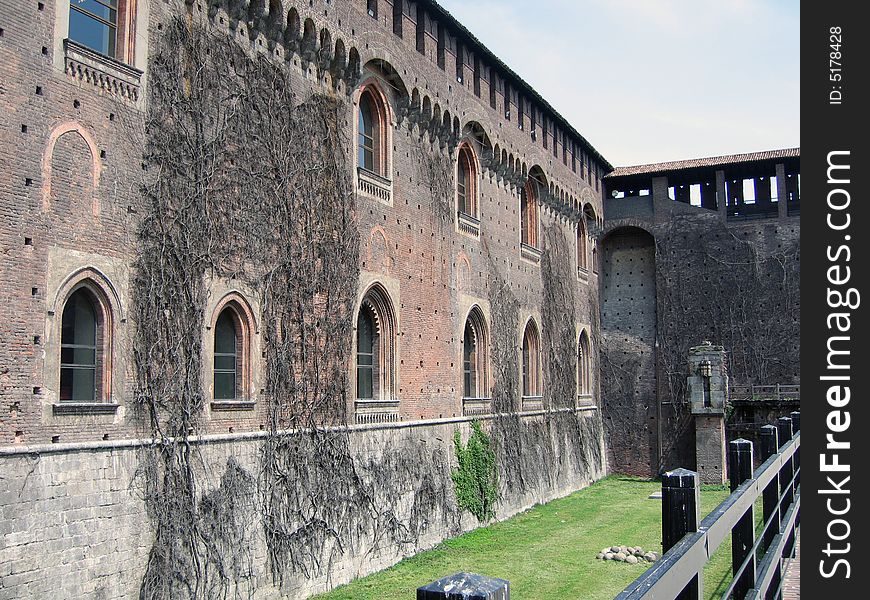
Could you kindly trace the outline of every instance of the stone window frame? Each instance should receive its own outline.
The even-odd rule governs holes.
[[[352,382],[353,386],[352,395],[355,401],[392,402],[396,401],[397,382],[396,377],[396,333],[397,329],[396,314],[393,303],[385,287],[376,281],[368,287],[357,307],[355,313],[352,342],[353,372]],[[378,386],[373,398],[362,398],[358,397],[357,360],[358,351],[357,334],[357,323],[361,310],[370,310],[373,316],[374,324],[378,335],[377,348]]]
[[[461,396],[463,400],[471,398],[475,399],[484,398],[489,398],[489,333],[485,315],[479,304],[474,304],[469,311],[462,325],[462,330],[460,336],[460,358],[459,362],[461,378],[460,383]],[[475,385],[475,396],[469,396],[465,395],[465,345],[464,338],[465,331],[470,324],[475,340],[475,362],[474,366],[476,378]]]
[[[85,266],[74,271],[61,283],[47,312],[49,319],[47,326],[46,354],[52,357],[50,361],[46,361],[46,380],[56,387],[52,405],[54,414],[91,414],[114,413],[118,406],[115,401],[113,385],[115,356],[115,342],[117,335],[117,323],[124,321],[119,295],[109,278],[94,266]],[[97,349],[96,398],[94,402],[60,401],[62,319],[63,313],[69,299],[82,288],[88,291],[97,316]]]
[[[204,362],[207,367],[208,396],[212,410],[253,409],[255,402],[253,359],[254,337],[258,331],[257,323],[251,305],[243,294],[236,289],[224,294],[212,310],[209,322],[206,328],[206,343],[205,348],[207,355]],[[215,371],[214,338],[218,319],[228,309],[236,330],[237,341],[236,346],[237,363],[236,368],[236,397],[232,399],[215,399],[214,375]]]
[[[378,79],[372,75],[357,87],[353,95],[353,156],[355,188],[363,195],[392,207],[392,143],[394,115],[389,99]],[[366,94],[373,109],[373,119],[377,121],[378,129],[374,142],[375,161],[374,172],[359,164],[359,133],[360,103]]]
[[[523,329],[520,359],[521,392],[522,398],[543,398],[542,382],[541,339],[540,329],[534,317],[530,316],[526,321]],[[525,364],[527,353],[529,357],[529,365]]]
[[[593,368],[593,351],[591,338],[587,327],[581,327],[578,337],[577,346],[577,406],[595,406],[596,402],[594,389]]]
[[[120,97],[143,109],[142,78],[147,62],[148,35],[147,26],[138,26],[148,23],[150,14],[149,2],[141,0],[118,0],[115,51],[113,55],[106,55],[71,39],[69,34],[71,6],[72,0],[58,0],[55,4],[53,64],[56,70],[78,81],[82,87],[92,87]]]
[[[478,239],[480,234],[480,210],[479,193],[480,171],[478,155],[474,144],[468,140],[463,140],[458,146],[454,166],[456,226],[457,231]],[[464,211],[460,208],[459,185],[459,176],[464,161],[466,168],[466,202]],[[469,212],[469,203],[472,208]]]
[[[589,238],[587,226],[584,218],[581,216],[577,224],[576,245],[577,243],[576,254],[578,278],[585,281],[588,276],[589,268]]]

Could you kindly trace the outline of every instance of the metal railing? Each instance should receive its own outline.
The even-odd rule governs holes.
[[[731,533],[733,577],[721,599],[756,600],[781,597],[783,561],[793,555],[800,510],[799,413],[794,411],[791,416],[778,419],[777,426],[767,425],[761,428],[761,447],[763,463],[753,476],[752,443],[746,440],[734,440],[730,444],[731,495],[699,523],[699,486],[697,473],[683,469],[666,473],[662,480],[663,519],[662,524],[664,556],[618,595],[616,600],[698,600],[704,596],[703,567],[726,538]],[[763,503],[763,526],[757,540],[755,536],[754,504],[759,497]]]

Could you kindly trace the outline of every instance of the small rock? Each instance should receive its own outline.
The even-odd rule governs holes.
[[[610,547],[606,547],[601,550],[601,553],[606,553],[611,552],[611,548]]]
[[[649,562],[655,562],[656,558],[655,554],[652,552],[648,552],[643,555],[644,559]]]
[[[603,560],[605,555],[603,554],[605,553],[599,553],[596,555],[596,559]]]
[[[625,561],[626,557],[626,553],[621,552],[614,554],[614,560],[620,561],[621,562]]]
[[[604,560],[613,560],[614,558],[614,554],[610,552],[608,552],[604,554]]]
[[[629,550],[626,546],[620,546],[619,549],[619,551],[625,554],[626,554],[630,551]]]
[[[634,556],[630,555],[626,557],[625,562],[629,563],[630,564],[636,564],[638,563],[638,559]]]
[[[616,553],[620,551],[620,547],[618,546],[613,546],[610,548],[610,552]]]

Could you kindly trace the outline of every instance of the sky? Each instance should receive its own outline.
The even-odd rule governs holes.
[[[440,4],[537,91],[615,167],[799,146],[799,0],[439,0]]]

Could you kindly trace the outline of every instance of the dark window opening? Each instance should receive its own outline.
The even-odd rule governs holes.
[[[76,402],[96,402],[98,398],[97,394],[98,374],[98,333],[99,323],[93,302],[88,291],[81,289],[71,295],[65,306],[62,314],[60,400]]]
[[[239,347],[238,333],[231,309],[225,309],[220,315],[215,325],[214,344],[214,400],[235,400],[238,396],[238,364],[237,355]]]
[[[357,399],[373,399],[378,397],[377,364],[378,334],[375,325],[372,309],[364,304],[359,313],[357,325]]]

